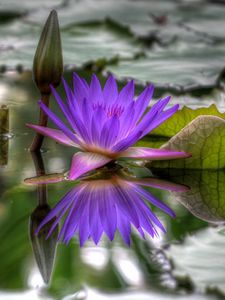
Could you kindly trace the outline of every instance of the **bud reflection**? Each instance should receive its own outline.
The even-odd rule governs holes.
[[[159,231],[166,232],[165,227],[152,210],[153,205],[165,213],[174,218],[175,216],[174,212],[165,204],[152,195],[145,187],[152,187],[180,192],[186,192],[188,187],[164,181],[156,178],[149,178],[139,179],[129,176],[125,176],[121,170],[114,172],[109,170],[92,177],[84,178],[70,190],[63,197],[43,220],[37,230],[36,234],[51,221],[52,223],[51,228],[47,235],[48,239],[51,235],[55,228],[63,217],[66,216],[58,237],[58,239],[67,244],[74,235],[78,234],[81,247],[88,239],[92,239],[96,245],[104,233],[112,241],[117,230],[126,244],[130,245],[131,225],[136,228],[139,234],[144,238],[147,233],[153,238],[158,235]],[[36,183],[42,183],[53,182],[54,175],[46,177],[44,176],[36,178]],[[28,179],[24,181],[30,183],[34,183],[35,179]],[[64,177],[57,175],[58,181],[62,181]]]
[[[42,206],[37,206],[31,215],[30,220],[30,235],[34,256],[40,272],[45,283],[47,284],[50,280],[53,268],[55,254],[57,239],[58,231],[56,227],[56,229],[48,240],[46,240],[46,236],[52,225],[52,221],[42,227],[38,234],[35,233],[38,227],[43,220],[48,214],[51,210],[48,205],[40,205]]]
[[[51,210],[51,209],[47,202],[47,187],[44,183],[43,185],[37,185],[37,195],[38,205],[32,213],[30,217],[30,224],[29,228],[30,234],[30,238],[35,259],[40,272],[45,283],[49,283],[54,265],[54,261],[57,243],[58,227],[56,227],[50,238],[46,241],[46,235],[49,231],[51,229],[53,220],[47,224],[42,227],[38,234],[35,233],[37,229],[45,218],[47,217]],[[44,176],[45,172],[43,161],[40,152],[33,152],[32,157],[35,167],[37,176]]]

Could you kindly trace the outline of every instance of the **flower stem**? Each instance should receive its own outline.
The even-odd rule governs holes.
[[[43,142],[44,136],[38,133],[36,133],[36,134],[29,149],[31,152],[35,152],[40,150],[41,147]],[[47,125],[48,120],[48,116],[40,109],[39,118],[39,126],[43,126],[46,127]],[[49,106],[50,94],[45,94],[43,95],[42,96],[42,100],[44,104],[48,107]]]

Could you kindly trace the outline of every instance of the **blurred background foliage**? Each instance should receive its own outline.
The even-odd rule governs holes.
[[[170,205],[178,216],[172,220],[156,211],[167,227],[167,234],[154,242],[150,240],[142,241],[134,232],[131,249],[124,246],[119,236],[111,244],[104,238],[97,248],[91,243],[80,249],[76,238],[67,246],[58,244],[51,284],[48,287],[44,286],[36,264],[29,236],[29,220],[38,203],[36,187],[28,187],[23,184],[23,180],[36,174],[32,158],[28,150],[33,133],[25,127],[25,123],[35,123],[38,115],[37,101],[40,96],[32,81],[31,69],[36,46],[44,23],[51,9],[56,9],[59,15],[65,68],[64,76],[71,84],[71,74],[74,70],[89,80],[92,72],[96,72],[104,84],[107,73],[112,72],[118,79],[120,87],[129,78],[135,78],[137,94],[148,81],[156,84],[155,100],[159,96],[173,94],[172,103],[179,103],[192,109],[207,107],[214,102],[222,113],[224,109],[225,25],[225,1],[194,1],[176,0],[164,1],[142,0],[138,1],[126,0],[117,1],[109,0],[52,0],[44,1],[22,0],[1,0],[0,7],[0,106],[7,105],[9,110],[9,131],[1,133],[0,144],[0,258],[0,299],[77,299],[128,299],[225,299],[224,231],[223,227],[225,214],[224,185],[224,172],[195,171],[173,172],[154,169],[152,174],[189,186],[191,191],[182,196],[167,192],[150,189],[152,193]],[[68,169],[73,150],[54,143],[50,140],[45,140],[42,154],[47,173],[62,172]],[[168,127],[169,132],[165,128],[139,142],[141,145],[157,147],[167,141],[174,128]],[[51,207],[72,185],[66,182],[48,186],[48,202]],[[181,112],[180,119],[190,120],[192,112]],[[56,104],[51,100],[51,107],[57,112]],[[0,109],[0,125],[3,120]]]

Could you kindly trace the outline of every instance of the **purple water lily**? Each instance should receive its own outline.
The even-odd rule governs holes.
[[[52,121],[57,126],[59,130],[28,124],[27,126],[46,136],[50,137],[60,143],[77,148],[81,151],[74,154],[69,174],[69,179],[74,180],[83,174],[89,171],[102,166],[113,160],[123,157],[141,159],[158,160],[182,158],[188,157],[191,155],[184,152],[140,147],[131,147],[140,139],[174,114],[180,105],[176,105],[166,110],[164,110],[170,99],[170,96],[160,100],[152,106],[146,114],[144,114],[152,97],[154,88],[152,85],[147,86],[136,100],[134,98],[134,82],[130,81],[119,93],[116,82],[113,76],[109,76],[103,90],[97,77],[93,74],[90,85],[76,74],[74,74],[74,89],[72,90],[63,79],[64,86],[67,97],[66,102],[62,101],[59,95],[53,87],[51,87],[52,92],[60,108],[68,122],[68,126],[39,100],[39,105]]]
[[[117,229],[127,245],[130,245],[131,225],[135,227],[141,236],[145,239],[145,233],[147,233],[153,238],[158,235],[158,230],[165,232],[165,227],[153,212],[150,206],[155,206],[172,217],[175,216],[174,212],[166,205],[141,186],[146,186],[179,192],[184,192],[188,190],[188,187],[155,178],[141,179],[133,179],[124,178],[114,173],[107,179],[83,180],[73,188],[62,198],[41,223],[37,232],[46,224],[50,221],[53,222],[47,237],[48,238],[54,230],[62,218],[66,215],[64,222],[59,234],[58,238],[67,244],[75,234],[79,235],[80,244],[82,247],[87,239],[92,239],[97,245],[104,232],[108,236],[109,240],[113,240]],[[53,182],[53,178],[49,177],[48,179],[42,178],[39,183]],[[33,181],[28,179],[26,182],[30,183]],[[58,181],[64,180],[59,177]]]

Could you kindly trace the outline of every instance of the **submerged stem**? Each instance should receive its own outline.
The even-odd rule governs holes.
[[[39,176],[46,175],[45,170],[43,159],[41,154],[40,151],[36,151],[31,153],[35,168],[36,172],[36,175]],[[41,184],[37,186],[38,200],[38,206],[40,206],[40,207],[48,205],[47,200],[47,188],[46,184]]]
[[[29,149],[30,149],[31,152],[39,151],[41,147],[43,142],[44,136],[38,133],[36,133],[36,134]],[[48,116],[40,109],[39,118],[39,126],[42,126],[46,127],[47,125],[48,120]],[[42,101],[47,107],[49,106],[50,94],[46,94],[42,95]]]

